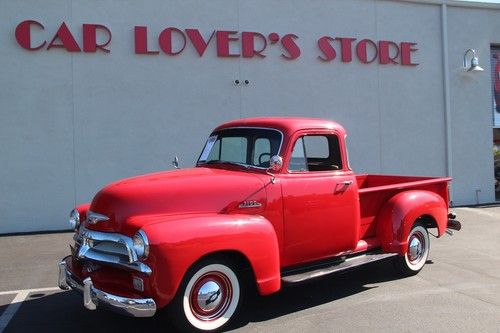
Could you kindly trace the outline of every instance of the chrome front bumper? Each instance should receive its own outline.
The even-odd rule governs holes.
[[[83,295],[83,302],[85,307],[90,310],[94,310],[101,305],[109,309],[114,312],[134,317],[150,317],[154,315],[156,311],[156,304],[152,298],[128,298],[115,295],[105,292],[94,287],[90,277],[81,282],[71,273],[67,266],[66,259],[59,263],[59,287],[64,290],[72,289],[81,292]]]

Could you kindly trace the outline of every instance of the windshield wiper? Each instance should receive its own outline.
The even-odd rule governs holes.
[[[229,161],[219,160],[209,160],[211,161],[207,161],[203,162],[197,164],[199,165],[203,165],[216,164],[225,164],[234,165],[238,166],[243,167],[247,170],[250,166],[244,163],[238,162]]]

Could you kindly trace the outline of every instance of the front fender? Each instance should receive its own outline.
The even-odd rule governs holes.
[[[180,284],[189,267],[202,257],[209,254],[222,251],[231,251],[240,253],[248,259],[254,273],[259,293],[265,295],[278,291],[280,287],[280,269],[278,241],[272,223],[260,216],[209,214],[185,214],[187,215],[153,216],[144,216],[132,218],[134,224],[139,219],[148,219],[147,225],[142,226],[150,242],[150,255],[147,260],[153,271],[151,289],[156,295],[156,300],[160,307],[167,305],[175,295]]]
[[[423,217],[430,217],[436,222],[439,236],[443,235],[446,229],[447,222],[448,208],[447,204],[441,196],[433,192],[420,190],[412,190],[399,193],[392,197],[384,206],[381,210],[377,218],[377,236],[381,242],[382,246],[384,252],[391,252],[403,255],[407,252],[407,240],[410,230],[417,219]]]
[[[87,212],[88,211],[90,207],[90,203],[85,203],[77,206],[76,208],[80,215],[80,220],[82,224],[84,222],[86,218]]]

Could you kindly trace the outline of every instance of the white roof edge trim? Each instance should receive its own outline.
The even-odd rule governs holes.
[[[399,2],[406,3],[425,4],[434,5],[446,5],[452,7],[477,8],[478,9],[500,9],[500,3],[480,2],[475,1],[445,0],[376,0],[380,1]]]

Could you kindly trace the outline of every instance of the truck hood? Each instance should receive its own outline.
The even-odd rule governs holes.
[[[269,176],[240,170],[229,170],[217,168],[198,167],[194,168],[154,173],[121,180],[108,185],[96,194],[90,206],[90,211],[107,216],[109,220],[92,224],[86,223],[86,227],[93,230],[108,232],[118,232],[131,236],[146,223],[147,219],[136,219],[132,222],[131,217],[147,215],[166,215],[200,213],[228,213],[232,212],[257,213],[265,208],[266,202],[266,185],[269,181]],[[256,201],[263,206],[257,208],[240,208],[239,204],[248,200]],[[142,221],[138,226],[136,220]]]

